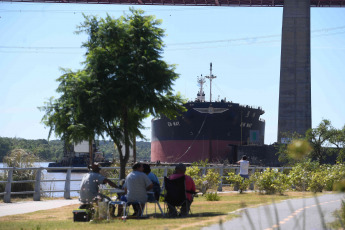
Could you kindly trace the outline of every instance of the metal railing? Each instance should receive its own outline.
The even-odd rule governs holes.
[[[11,202],[11,195],[33,194],[33,200],[38,202],[41,198],[42,194],[47,193],[63,192],[64,193],[63,197],[66,199],[71,199],[71,192],[79,192],[79,189],[71,189],[71,182],[76,181],[81,181],[81,179],[71,179],[72,171],[79,170],[87,170],[87,167],[53,167],[25,168],[21,168],[9,167],[7,168],[0,168],[0,172],[3,171],[3,175],[7,175],[7,180],[3,181],[0,181],[0,184],[5,184],[5,190],[2,192],[0,192],[0,196],[3,196],[3,200],[6,204]],[[221,177],[220,183],[218,187],[218,191],[222,191],[223,186],[229,186],[230,184],[224,183],[227,176],[223,174],[227,172],[234,171],[237,175],[239,172],[239,166],[211,166],[209,167],[198,167],[202,170],[202,175],[206,175],[206,170],[211,169],[218,170]],[[42,177],[42,170],[66,170],[66,179],[51,179],[47,180]],[[25,170],[31,170],[36,171],[34,180],[25,180],[13,181],[13,175],[15,171],[23,171]],[[34,191],[30,191],[12,192],[12,184],[16,183],[34,183]],[[63,190],[43,190],[41,184],[45,182],[65,182]],[[176,167],[172,166],[152,166],[151,168],[152,170],[159,169],[163,170],[163,175],[157,175],[161,182],[165,176],[169,176],[168,175],[169,168],[172,171]],[[261,167],[249,166],[249,174],[259,171],[264,171],[267,167]],[[120,170],[120,167],[102,167],[102,171],[111,170]],[[273,167],[278,170],[282,171],[291,169],[291,167]],[[110,180],[118,182],[120,178],[109,178]],[[130,167],[126,167],[127,171],[131,169]]]

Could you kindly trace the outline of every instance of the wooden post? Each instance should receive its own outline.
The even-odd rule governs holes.
[[[9,169],[8,174],[7,183],[6,183],[4,199],[4,203],[11,203],[11,185],[13,181],[13,174],[14,168],[10,168],[12,169]]]
[[[66,178],[64,192],[64,198],[66,199],[70,199],[70,189],[71,173],[71,168],[68,168],[66,175]]]
[[[34,193],[33,200],[36,201],[40,201],[40,194],[41,196],[40,188],[41,176],[42,168],[39,168],[36,173],[35,185],[34,189]]]

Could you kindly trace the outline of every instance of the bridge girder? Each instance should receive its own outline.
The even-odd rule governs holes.
[[[175,5],[198,6],[247,6],[259,7],[257,6],[268,7],[282,7],[284,4],[284,0],[0,0],[2,2],[12,2],[35,3],[57,3],[92,4],[112,4],[135,5]],[[310,0],[310,6],[315,7],[345,7],[345,0]]]

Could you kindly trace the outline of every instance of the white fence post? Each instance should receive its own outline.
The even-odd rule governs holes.
[[[164,171],[164,177],[167,177],[168,172],[168,168],[169,167],[165,166]]]
[[[224,166],[221,168],[220,169],[220,182],[218,187],[218,191],[222,191],[223,178],[223,174]]]
[[[66,175],[65,187],[64,192],[64,198],[66,199],[70,199],[70,189],[71,173],[71,168],[68,168]]]
[[[42,168],[39,168],[36,173],[35,185],[34,189],[34,193],[33,200],[36,201],[40,201],[41,192],[40,189],[41,176]]]
[[[13,174],[14,168],[12,168],[8,170],[8,175],[7,182],[5,188],[4,202],[7,203],[11,203],[11,185],[13,181]]]
[[[203,167],[202,170],[202,176],[206,174],[206,167]]]
[[[254,190],[254,182],[252,182],[249,186],[250,191],[251,190]],[[255,174],[256,170],[256,166],[252,168],[252,171],[251,176],[253,176]]]

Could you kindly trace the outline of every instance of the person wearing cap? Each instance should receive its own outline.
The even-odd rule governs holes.
[[[117,185],[102,175],[100,173],[101,167],[100,169],[99,164],[95,163],[93,164],[88,166],[89,172],[87,173],[83,176],[80,188],[80,194],[79,201],[83,204],[79,207],[82,208],[87,208],[91,207],[93,202],[98,198],[104,199],[111,200],[109,197],[103,194],[99,193],[99,186],[102,184],[108,184],[113,187],[117,189]],[[113,215],[113,211],[111,214]]]
[[[171,180],[177,179],[184,176],[185,178],[185,185],[187,201],[187,205],[186,206],[182,206],[181,211],[181,215],[186,215],[189,213],[190,207],[193,201],[193,197],[192,194],[194,194],[196,190],[195,184],[193,180],[190,176],[186,175],[185,174],[186,170],[186,166],[184,164],[180,163],[179,164],[175,166],[175,170],[174,173],[168,178]],[[174,210],[171,211],[174,212]]]

